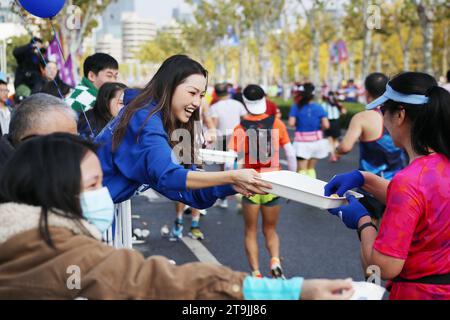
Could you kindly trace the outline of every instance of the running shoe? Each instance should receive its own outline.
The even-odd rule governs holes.
[[[178,220],[176,220],[173,227],[172,228],[169,239],[171,241],[178,241],[182,239],[183,235],[182,233],[183,229],[183,223]]]
[[[196,240],[202,240],[204,239],[204,235],[198,227],[192,227],[188,235],[193,239]]]
[[[263,278],[263,277],[260,271],[258,270],[254,271],[252,271],[252,277],[259,278]]]
[[[273,278],[278,279],[286,279],[283,273],[283,271],[280,265],[276,265],[271,268],[271,274]]]
[[[285,279],[285,277],[282,270],[279,258],[275,257],[271,259],[270,266],[272,277],[275,278]]]
[[[311,177],[311,178],[315,179],[317,178],[315,169],[308,169],[306,173],[306,175]]]
[[[219,205],[221,208],[226,208],[224,209],[228,208],[228,203],[227,199],[223,199]]]

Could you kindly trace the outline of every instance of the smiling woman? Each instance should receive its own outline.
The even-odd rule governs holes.
[[[200,209],[212,206],[217,199],[240,192],[246,195],[265,194],[262,188],[271,186],[259,180],[259,174],[253,170],[239,170],[223,172],[196,172],[195,162],[196,150],[199,146],[201,130],[195,130],[196,121],[200,119],[200,106],[206,90],[208,73],[199,63],[184,55],[175,55],[165,61],[143,90],[126,90],[124,98],[125,106],[117,117],[95,138],[100,146],[98,153],[104,173],[104,183],[108,188],[115,202],[119,202],[129,199],[143,185],[147,185],[172,200],[179,201]],[[182,159],[175,157],[174,148],[178,146],[178,139],[172,139],[181,132],[183,138]]]

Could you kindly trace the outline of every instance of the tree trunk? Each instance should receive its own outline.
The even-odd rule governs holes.
[[[223,70],[222,77],[223,81],[228,82],[228,66],[227,48],[225,45],[223,48],[223,61]]]
[[[447,54],[448,56],[448,22],[445,22],[444,25],[444,36],[443,34],[444,40],[444,47],[442,55],[442,74],[445,77],[447,71],[448,65]]]
[[[349,74],[349,78],[351,79],[355,79],[355,71],[354,52],[354,42],[352,41],[349,46],[349,56],[348,60]]]
[[[283,92],[283,99],[286,100],[288,99],[290,94],[289,89],[289,83],[287,65],[287,39],[289,28],[288,30],[287,24],[287,20],[285,15],[283,15],[281,19],[282,19],[282,37],[280,42],[281,48],[280,52],[281,64],[281,77]]]
[[[375,44],[375,62],[376,60],[375,68],[377,72],[382,72],[382,66],[381,45],[381,41],[378,39]]]
[[[367,26],[367,10],[369,2],[368,0],[364,0],[363,3],[363,11],[364,17],[363,22],[364,34],[363,53],[362,60],[361,75],[361,79],[363,82],[368,74],[370,62],[370,55],[372,43],[372,32]]]
[[[432,59],[433,43],[433,24],[432,18],[433,13],[432,10],[431,5],[425,5],[422,3],[418,3],[417,7],[419,18],[422,30],[423,40],[423,54],[424,62],[423,60],[424,67],[423,65],[424,72],[429,73],[427,74],[433,75]]]
[[[262,39],[261,28],[260,24],[257,20],[255,23],[254,29],[255,39],[257,44],[258,56],[258,61],[257,65],[258,69],[258,80],[259,84],[262,84],[264,80],[263,72],[264,68],[264,46],[264,40]]]
[[[310,58],[309,68],[310,78],[316,88],[320,88],[320,73],[319,62],[320,54],[321,32],[321,19],[317,16],[320,14],[316,8],[310,13],[310,25],[312,40],[312,46]]]
[[[320,47],[321,35],[320,28],[318,28],[315,33],[314,35],[313,44],[313,51],[312,49],[313,57],[313,72],[312,80],[314,84],[316,87],[320,87],[320,70],[319,65],[320,51]]]
[[[403,71],[409,71],[410,67],[410,51],[408,47],[407,49],[403,50]]]
[[[236,35],[238,39],[239,60],[238,71],[238,85],[243,86],[243,78],[244,72],[243,68],[244,64],[243,62],[244,56],[244,47],[241,35],[242,35],[240,23],[239,21],[237,24],[236,22]]]

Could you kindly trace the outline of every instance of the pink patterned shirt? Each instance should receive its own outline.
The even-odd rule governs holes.
[[[398,172],[390,183],[387,192],[386,208],[374,247],[379,252],[385,255],[404,260],[405,264],[399,276],[406,279],[416,279],[431,275],[450,274],[450,160],[440,154],[433,154],[415,159],[409,166]],[[429,299],[436,300],[441,299],[450,300],[450,285],[435,285],[403,282],[401,283],[393,283],[390,299]]]

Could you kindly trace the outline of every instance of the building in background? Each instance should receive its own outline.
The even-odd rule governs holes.
[[[99,52],[106,53],[114,57],[119,63],[119,64],[122,63],[123,59],[122,44],[122,39],[117,37],[114,37],[113,34],[107,33],[100,38],[97,38],[97,40],[95,44],[95,52]]]
[[[20,17],[11,11],[11,0],[0,0],[0,70],[6,74],[8,73],[7,57],[6,50],[7,46],[12,42],[9,38],[28,34],[26,30],[21,23]],[[34,28],[30,31],[34,32]]]
[[[103,38],[105,35],[109,34],[118,39],[122,39],[122,19],[124,14],[136,11],[136,7],[135,0],[118,0],[112,2],[104,11],[101,16],[101,22],[99,27],[95,33],[97,39]]]
[[[20,17],[11,11],[11,5],[13,1],[9,0],[0,0],[0,24],[3,23],[15,23],[19,24],[20,22]]]
[[[142,45],[146,42],[153,40],[156,36],[157,28],[154,22],[149,19],[144,19],[140,17],[135,13],[127,13],[123,14],[122,21],[122,54],[124,63],[131,62],[135,61],[135,55],[140,49]]]
[[[182,33],[182,29],[179,22],[177,20],[173,19],[171,19],[168,23],[162,26],[159,30],[162,32],[170,34],[176,38],[180,38]]]

